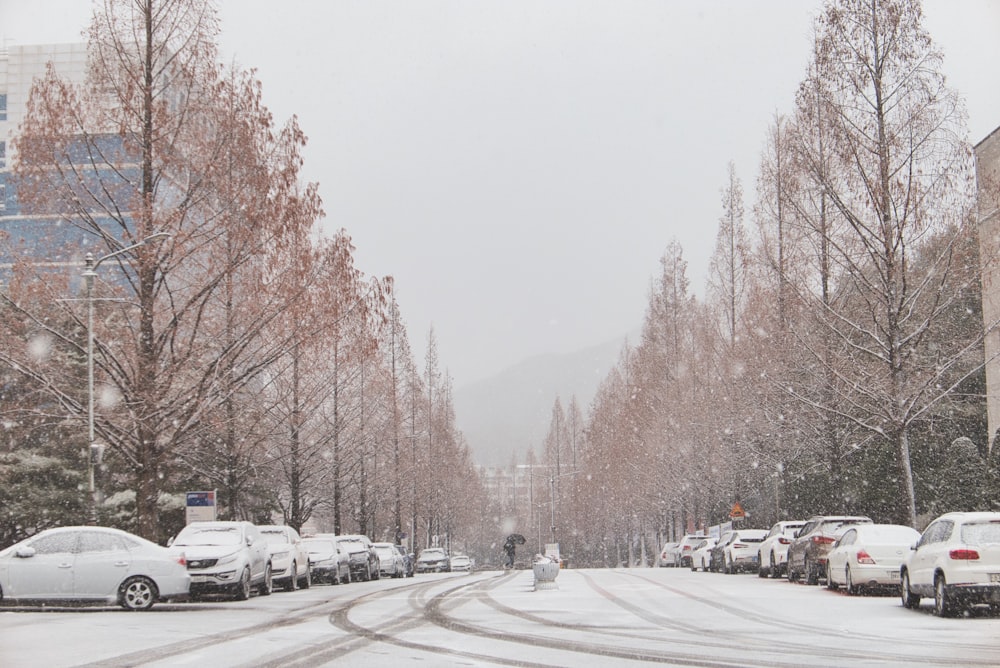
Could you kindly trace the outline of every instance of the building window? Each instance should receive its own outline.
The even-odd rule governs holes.
[[[6,211],[6,184],[0,182],[0,211]]]
[[[0,93],[0,121],[7,121],[7,93]]]
[[[6,144],[4,141],[0,141],[0,169],[4,169],[6,166]]]

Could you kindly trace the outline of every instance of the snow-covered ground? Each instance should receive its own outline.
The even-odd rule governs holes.
[[[145,614],[108,608],[64,611],[0,608],[0,667],[26,666],[323,666],[623,666],[656,663],[699,666],[883,666],[900,664],[986,666],[1000,665],[1000,614],[983,609],[966,618],[940,619],[932,615],[929,601],[918,611],[904,610],[897,596],[851,596],[817,587],[760,579],[752,575],[725,575],[676,569],[566,570],[559,573],[556,590],[534,591],[531,571],[425,575],[416,578],[313,588],[240,602],[224,601],[159,605]]]

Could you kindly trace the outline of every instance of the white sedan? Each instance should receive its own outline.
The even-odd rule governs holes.
[[[910,527],[892,524],[870,524],[851,527],[837,541],[827,556],[827,588],[835,590],[843,585],[849,595],[858,594],[861,588],[898,588],[900,580],[900,567],[911,548],[919,539],[919,533]]]
[[[128,610],[147,610],[157,601],[186,598],[189,594],[190,580],[184,557],[171,554],[167,549],[142,538],[117,529],[91,526],[78,526],[45,530],[0,552],[0,600],[20,602],[96,603],[117,604]]]
[[[302,543],[300,536],[294,528],[286,525],[259,525],[259,531],[266,541],[271,560],[272,574],[272,580],[275,586],[280,586],[287,591],[293,591],[300,587],[307,590],[311,585],[311,573],[308,550]]]
[[[373,543],[379,562],[379,571],[381,576],[396,578],[402,578],[405,574],[405,560],[402,554],[394,544],[386,542]]]

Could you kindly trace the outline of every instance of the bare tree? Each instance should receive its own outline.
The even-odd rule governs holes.
[[[962,379],[974,371],[965,353],[979,344],[976,340],[935,341],[930,348],[928,335],[937,321],[946,315],[973,275],[958,276],[967,269],[954,263],[956,243],[965,235],[971,198],[969,150],[962,137],[964,116],[957,95],[945,86],[940,55],[921,25],[921,8],[917,1],[847,0],[829,3],[817,21],[815,64],[799,98],[815,107],[827,132],[822,152],[815,142],[801,145],[800,158],[817,190],[829,201],[833,214],[851,233],[845,238],[825,234],[836,281],[829,301],[812,300],[824,331],[840,355],[818,359],[833,379],[834,398],[809,401],[894,444],[899,472],[899,517],[910,525],[916,525],[916,505],[909,441],[911,425],[951,392],[955,382],[940,385],[946,377]],[[942,234],[952,241],[937,245],[934,256],[915,260],[930,238]]]

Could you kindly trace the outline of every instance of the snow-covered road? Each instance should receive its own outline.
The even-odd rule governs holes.
[[[0,665],[9,668],[25,666],[312,666],[582,666],[626,666],[653,663],[690,666],[837,666],[936,665],[995,666],[1000,662],[1000,614],[983,611],[966,618],[940,619],[932,615],[929,601],[919,612],[903,609],[897,596],[852,596],[815,587],[742,575],[698,573],[678,569],[568,570],[560,572],[557,590],[534,591],[531,571],[425,575],[416,578],[313,588],[237,602],[161,604],[148,613],[130,613],[112,608],[64,611],[0,608]]]

